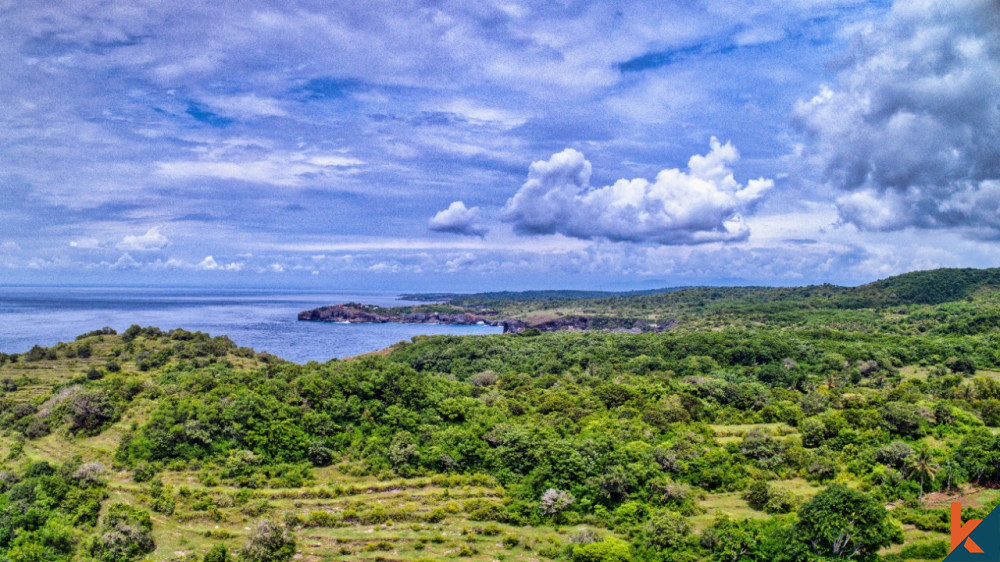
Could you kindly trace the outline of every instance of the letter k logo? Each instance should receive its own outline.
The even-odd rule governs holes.
[[[963,525],[961,522],[961,504],[953,501],[950,505],[950,526],[951,548],[953,551],[964,541],[964,548],[971,553],[982,553],[984,552],[969,536],[982,520],[969,520]]]

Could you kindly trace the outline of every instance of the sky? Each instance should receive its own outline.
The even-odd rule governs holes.
[[[0,284],[183,285],[434,291],[558,288],[624,289],[713,284],[801,285],[815,283],[859,284],[908,271],[941,267],[995,267],[1000,261],[1000,1],[988,0],[603,1],[347,1],[216,2],[0,0]]]

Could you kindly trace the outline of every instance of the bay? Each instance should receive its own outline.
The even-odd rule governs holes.
[[[482,335],[500,333],[503,328],[488,326],[458,326],[427,324],[342,324],[297,321],[297,312],[325,305],[352,302],[389,306],[416,304],[398,299],[397,294],[380,292],[290,291],[240,289],[94,288],[68,287],[0,287],[0,353],[22,353],[35,345],[48,346],[72,340],[79,334],[109,326],[121,332],[133,324],[158,327],[164,330],[179,328],[230,337],[236,344],[271,353],[294,362],[323,361],[371,352],[422,334]]]

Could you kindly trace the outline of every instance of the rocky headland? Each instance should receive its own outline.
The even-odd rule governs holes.
[[[326,306],[298,313],[298,320],[305,321],[353,323],[411,323],[503,326],[503,333],[520,333],[532,329],[544,332],[565,330],[574,331],[595,330],[638,333],[663,331],[676,325],[675,321],[658,324],[642,319],[579,315],[553,318],[504,319],[499,317],[496,311],[484,310],[477,313],[461,312],[448,313],[415,311],[405,308],[400,309],[350,303]]]

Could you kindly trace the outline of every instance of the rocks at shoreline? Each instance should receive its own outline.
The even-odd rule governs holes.
[[[478,315],[463,313],[445,314],[434,312],[429,313],[415,312],[402,313],[396,310],[375,306],[351,304],[326,306],[311,310],[300,312],[297,317],[301,321],[337,322],[360,323],[428,323],[462,325],[484,324],[494,326],[501,326],[501,322]]]
[[[351,304],[326,306],[298,313],[298,320],[305,321],[355,323],[425,323],[430,324],[502,326],[504,333],[519,333],[532,329],[544,332],[555,331],[578,331],[595,330],[638,333],[647,332],[660,332],[674,327],[677,323],[672,320],[664,324],[656,324],[643,319],[577,316],[541,320],[534,322],[517,319],[499,319],[495,317],[468,313],[406,312],[396,309],[349,303]]]

